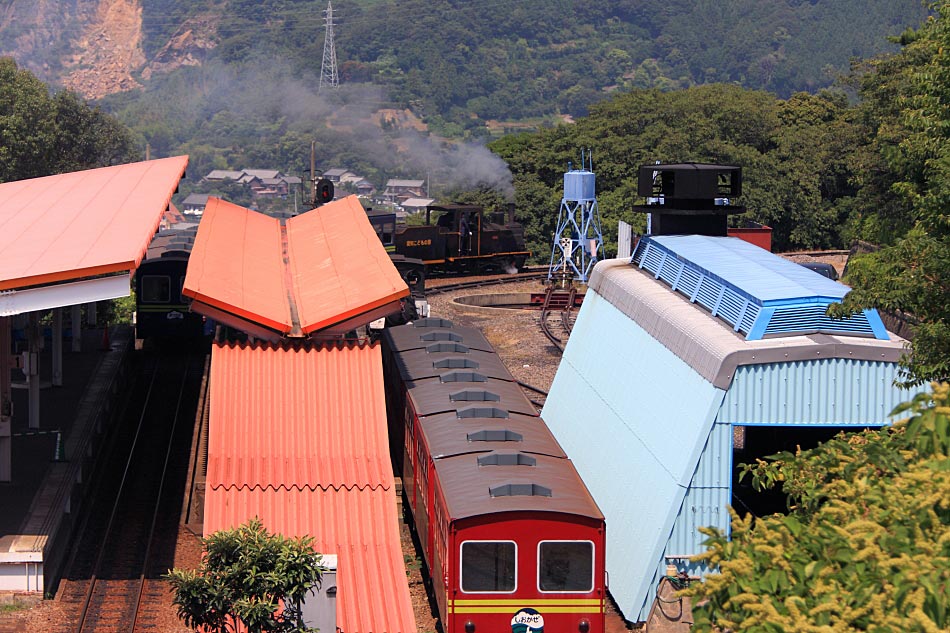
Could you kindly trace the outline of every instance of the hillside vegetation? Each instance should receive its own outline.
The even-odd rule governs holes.
[[[270,167],[299,175],[306,168],[309,140],[318,139],[318,165],[354,168],[380,186],[388,177],[431,177],[437,196],[469,181],[457,156],[446,170],[446,146],[440,139],[483,139],[509,130],[538,129],[587,114],[592,104],[634,89],[674,90],[714,82],[767,90],[781,97],[829,86],[854,57],[865,58],[897,47],[885,39],[921,22],[927,10],[920,0],[620,0],[608,3],[580,0],[497,2],[493,0],[337,0],[336,46],[342,85],[335,95],[316,94],[323,52],[325,0],[71,0],[67,2],[0,0],[0,48],[45,80],[93,96],[114,92],[101,105],[125,121],[156,156],[187,152],[192,155],[191,173],[202,174],[215,167]],[[380,110],[408,111],[422,120],[432,136],[402,129]]]

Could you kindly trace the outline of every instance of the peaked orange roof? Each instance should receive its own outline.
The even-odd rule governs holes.
[[[184,294],[200,302],[282,332],[289,332],[292,325],[287,289],[283,277],[281,229],[279,220],[216,198],[209,198],[201,219],[189,261],[184,286]]]
[[[174,157],[68,173],[0,184],[0,291],[73,280],[134,269],[140,262],[183,175],[188,162],[188,156]]]
[[[368,220],[366,213],[356,196],[351,196],[324,205],[287,221],[291,270],[293,274],[294,290],[303,331],[309,333],[398,300],[409,295],[408,289]]]
[[[410,293],[379,240],[357,198],[350,196],[288,220],[282,225],[280,220],[210,197],[199,227],[184,285],[184,294],[194,299],[193,310],[223,321],[234,315],[251,327],[261,325],[284,335],[303,336],[315,333],[338,334],[400,309],[397,302]]]
[[[289,537],[312,536],[317,553],[337,554],[337,625],[342,633],[416,633],[400,540],[394,481],[389,461],[380,347],[376,345],[335,346],[327,348],[215,344],[212,351],[207,483],[204,514],[204,534],[237,526],[258,516],[269,530]]]

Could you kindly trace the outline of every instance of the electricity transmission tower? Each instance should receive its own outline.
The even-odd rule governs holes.
[[[339,86],[339,80],[334,39],[334,21],[332,5],[332,1],[328,1],[328,6],[324,13],[325,28],[326,32],[320,80],[319,79],[318,91],[325,87],[330,88],[335,88]]]

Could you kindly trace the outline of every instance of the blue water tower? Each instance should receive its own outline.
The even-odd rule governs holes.
[[[602,247],[603,241],[596,195],[595,176],[592,170],[592,158],[589,150],[586,157],[587,164],[584,168],[585,158],[583,151],[581,155],[582,169],[574,170],[568,164],[568,170],[564,175],[564,196],[561,202],[557,226],[554,236],[551,259],[548,276],[548,281],[569,279],[586,283],[593,265],[602,257]]]

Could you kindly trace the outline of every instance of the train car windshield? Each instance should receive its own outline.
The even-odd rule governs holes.
[[[142,278],[140,302],[145,303],[166,303],[170,301],[170,291],[171,281],[168,276],[148,275]]]
[[[516,546],[514,542],[505,541],[501,542],[469,541],[461,545],[461,588],[463,592],[513,592],[516,587]]]
[[[541,591],[554,592],[589,592],[593,590],[594,577],[593,572],[594,549],[592,541],[547,541],[539,543],[539,587]]]

